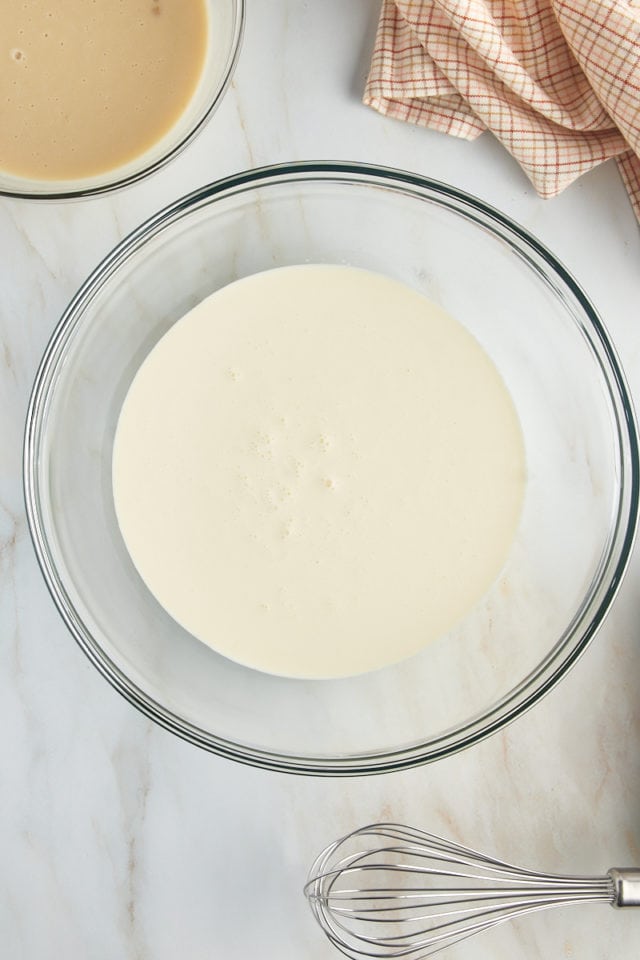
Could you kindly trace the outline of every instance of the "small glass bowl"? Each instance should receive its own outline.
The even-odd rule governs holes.
[[[614,598],[631,552],[638,511],[638,438],[629,394],[611,343],[591,303],[562,265],[528,233],[494,209],[454,188],[400,171],[341,163],[308,163],[258,169],[206,186],[166,208],[133,232],[99,265],[70,303],[51,339],[38,372],[28,413],[24,461],[27,513],[36,552],[53,599],[76,640],[109,682],[148,717],[193,743],[221,755],[264,768],[324,775],[366,774],[405,768],[451,754],[495,732],[533,705],[560,680],[593,638]],[[122,401],[143,358],[176,320],[204,297],[238,277],[274,267],[304,262],[348,264],[393,276],[438,302],[473,333],[499,368],[519,413],[526,445],[528,480],[522,520],[505,568],[484,599],[461,624],[406,662],[364,675],[340,680],[294,680],[265,675],[226,660],[188,634],[155,601],[133,567],[116,523],[111,484],[112,443]]]
[[[0,195],[29,199],[61,200],[88,197],[116,190],[135,183],[160,169],[183,150],[201,130],[220,102],[229,84],[239,56],[245,17],[245,0],[207,0],[209,31],[207,54],[201,78],[189,104],[178,120],[160,140],[128,163],[82,179],[64,180],[22,178],[0,169]]]

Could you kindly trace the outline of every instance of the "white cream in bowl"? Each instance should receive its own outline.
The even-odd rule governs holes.
[[[113,453],[113,490],[118,521],[131,558],[152,593],[178,623],[226,657],[263,671],[292,677],[339,677],[370,670],[407,658],[460,621],[486,592],[506,560],[520,518],[525,482],[524,444],[516,410],[498,371],[475,339],[443,310],[403,284],[372,272],[341,266],[307,265],[281,268],[249,276],[214,293],[177,322],[148,355],[131,384],[120,415]]]

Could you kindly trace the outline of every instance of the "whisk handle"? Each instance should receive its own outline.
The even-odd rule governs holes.
[[[612,906],[617,907],[640,906],[640,869],[634,868],[613,868],[608,871],[608,875],[613,882],[613,896]]]

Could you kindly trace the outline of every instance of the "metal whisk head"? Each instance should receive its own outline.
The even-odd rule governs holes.
[[[348,957],[403,958],[407,960],[419,960],[487,928],[534,911],[572,903],[604,902],[619,906],[640,904],[640,871],[613,870],[603,877],[580,877],[543,874],[525,870],[425,832],[396,824],[375,824],[357,830],[326,848],[315,861],[304,889],[317,920],[332,943]]]

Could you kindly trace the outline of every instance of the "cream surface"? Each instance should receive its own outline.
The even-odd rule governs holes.
[[[202,73],[207,46],[208,13],[204,0],[0,0],[0,168],[14,175],[43,179],[73,179],[91,176],[127,163],[156,143],[172,127],[186,107]]]
[[[525,483],[525,456],[518,418],[502,378],[474,338],[444,311],[398,281],[350,267],[312,265],[281,268],[250,276],[216,292],[178,321],[147,356],[133,381],[120,414],[113,455],[113,488],[118,521],[130,555],[146,584],[166,610],[194,635],[227,657],[267,672],[298,677],[336,677],[371,670],[408,657],[461,620],[486,591],[503,566],[519,520]]]

